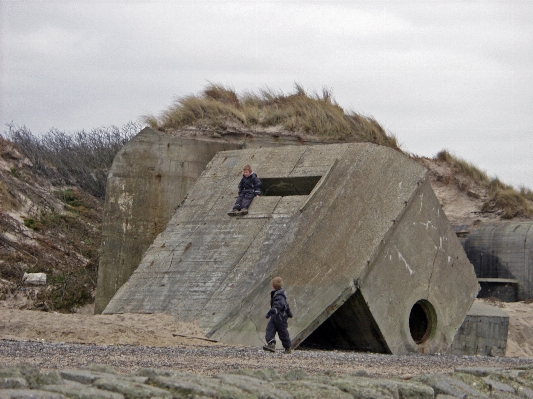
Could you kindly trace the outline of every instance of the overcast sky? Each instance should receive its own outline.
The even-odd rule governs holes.
[[[241,92],[267,87],[289,93],[297,82],[310,92],[331,89],[336,100],[345,109],[373,117],[388,131],[396,135],[404,150],[429,157],[445,148],[509,184],[533,188],[533,1],[254,1],[27,1],[1,1],[1,93],[0,122],[27,126],[35,134],[44,133],[53,127],[66,132],[112,125],[120,126],[148,114],[157,114],[169,106],[175,97],[199,93],[208,82],[220,83]]]

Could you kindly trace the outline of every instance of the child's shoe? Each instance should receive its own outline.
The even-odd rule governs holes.
[[[275,341],[272,341],[262,347],[266,351],[275,352]]]
[[[233,209],[227,213],[230,216],[235,216],[237,215],[239,211],[237,209]]]
[[[289,348],[285,348],[284,354],[291,354],[292,352],[293,351]]]
[[[248,209],[244,208],[239,211],[239,215],[243,216],[248,214]]]

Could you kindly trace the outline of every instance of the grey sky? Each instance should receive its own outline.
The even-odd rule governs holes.
[[[346,109],[372,116],[391,133],[395,134],[405,150],[430,157],[445,148],[508,183],[533,188],[533,1],[336,1],[48,1],[1,1],[1,93],[0,122],[27,126],[35,133],[45,132],[52,127],[67,131],[122,124],[149,113],[157,114],[170,105],[175,97],[199,92],[209,82],[225,84],[239,92],[267,87],[291,93],[296,81],[311,92],[331,88],[337,102]]]

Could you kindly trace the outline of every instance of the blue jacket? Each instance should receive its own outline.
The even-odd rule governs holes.
[[[262,183],[255,173],[251,173],[248,177],[243,176],[238,186],[238,194],[241,195],[241,193],[251,193],[253,192],[256,196],[261,194]]]
[[[273,315],[286,319],[287,317],[292,318],[293,316],[288,303],[286,293],[282,288],[278,290],[272,290],[270,293],[271,297],[270,304],[271,308],[266,315],[267,319],[268,318]]]

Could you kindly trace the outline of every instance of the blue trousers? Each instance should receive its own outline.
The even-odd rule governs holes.
[[[270,318],[266,328],[266,333],[265,337],[267,344],[273,341],[275,342],[274,338],[277,331],[277,333],[279,338],[282,344],[285,349],[289,349],[291,346],[291,340],[289,335],[288,328],[287,317],[283,317],[279,315],[272,315]]]
[[[248,209],[251,203],[255,196],[254,192],[242,192],[238,197],[233,208],[234,209],[239,210],[244,209]]]

